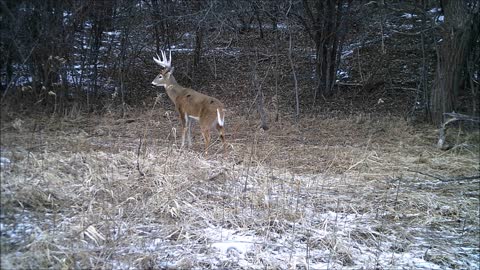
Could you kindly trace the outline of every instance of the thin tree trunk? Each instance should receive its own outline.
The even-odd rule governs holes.
[[[152,11],[152,15],[154,23],[154,35],[156,50],[157,53],[160,53],[161,48],[160,41],[160,28],[159,24],[161,23],[159,16],[160,9],[159,8],[158,1],[156,0],[152,0],[152,4],[153,8]]]
[[[423,7],[424,13],[423,11],[422,22],[421,40],[422,60],[422,76],[421,91],[421,96],[423,100],[421,101],[424,106],[425,119],[430,119],[430,109],[428,105],[430,102],[428,92],[429,94],[428,87],[428,75],[427,58],[425,50],[425,43],[426,39],[424,33],[427,28],[427,18],[426,14],[427,6],[427,0],[422,0]],[[420,97],[420,95],[417,95],[417,102]],[[414,107],[418,105],[414,104]]]
[[[258,52],[256,52],[255,65],[254,63],[253,70],[253,88],[256,92],[256,98],[257,110],[260,116],[261,122],[261,126],[260,126],[263,130],[267,130],[269,129],[266,114],[264,108],[264,95],[261,86],[258,82],[257,66],[258,64]]]
[[[292,71],[293,75],[294,83],[295,101],[296,107],[296,112],[295,116],[297,123],[299,118],[300,113],[299,104],[299,98],[298,85],[296,73],[292,54],[293,54],[292,47],[292,37],[290,32],[289,35],[289,50],[288,55]]]
[[[279,44],[279,40],[278,31],[279,30],[275,29],[275,70],[274,74],[275,80],[275,98],[274,102],[275,112],[275,121],[277,122],[279,119],[279,100],[278,91],[279,71],[278,58]]]
[[[196,80],[196,78],[198,69],[200,62],[202,49],[203,37],[203,29],[200,27],[199,27],[196,32],[195,43],[194,56],[193,63],[192,78],[195,82]]]

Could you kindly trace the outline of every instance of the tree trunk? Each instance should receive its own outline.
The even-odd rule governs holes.
[[[193,62],[192,76],[193,82],[197,82],[198,73],[201,59],[203,38],[204,32],[201,26],[198,26],[200,27],[196,30],[195,41],[194,55]]]
[[[295,118],[296,122],[298,122],[300,113],[299,100],[298,82],[297,79],[295,67],[292,54],[293,54],[292,45],[292,35],[290,31],[289,33],[289,47],[288,56],[293,75],[294,82],[294,86],[296,110]]]
[[[260,85],[258,81],[257,67],[258,61],[258,52],[256,52],[256,59],[255,64],[253,68],[253,88],[255,92],[256,90],[256,100],[257,110],[260,116],[261,123],[260,127],[264,130],[268,130],[269,128],[268,124],[267,117],[264,107],[264,95]]]
[[[318,87],[314,96],[317,96],[317,93],[323,95],[332,95],[334,91],[333,87],[336,79],[336,73],[337,67],[340,62],[339,56],[342,54],[338,51],[343,47],[339,43],[341,39],[346,33],[347,26],[344,22],[345,18],[345,12],[348,12],[351,1],[347,1],[346,6],[344,0],[334,0],[318,1],[314,2],[312,8],[310,1],[304,0],[302,3],[306,14],[305,18],[301,20],[310,36],[315,43],[316,53],[316,70],[318,78]]]
[[[204,26],[202,22],[199,22],[195,32],[195,43],[193,61],[192,78],[193,82],[196,82],[197,80],[200,63],[202,55],[203,46],[204,38]],[[201,1],[195,1],[194,4],[194,9],[198,12],[202,11],[203,2]]]
[[[464,78],[463,76],[467,59],[472,49],[473,42],[472,35],[474,31],[474,16],[468,10],[464,1],[450,1],[442,0],[445,18],[441,43],[437,50],[437,68],[433,84],[431,99],[431,105],[432,123],[437,125],[442,124],[443,114],[447,112],[452,112],[457,109],[457,99],[461,83]]]

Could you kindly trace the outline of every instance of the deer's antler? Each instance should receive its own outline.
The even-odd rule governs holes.
[[[156,53],[157,58],[153,57],[153,60],[159,65],[167,69],[171,69],[171,62],[172,58],[171,55],[171,51],[169,51],[169,58],[167,58],[165,53],[162,49],[161,52],[162,57],[161,57],[157,54]]]

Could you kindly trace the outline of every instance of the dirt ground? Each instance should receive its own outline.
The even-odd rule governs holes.
[[[351,116],[331,115],[313,115],[302,117],[297,124],[291,116],[281,115],[278,122],[270,121],[270,130],[260,130],[258,117],[230,110],[226,117],[228,150],[225,155],[218,140],[212,145],[208,156],[204,156],[202,138],[194,125],[193,149],[179,149],[179,123],[174,112],[157,107],[151,110],[129,112],[123,118],[114,113],[100,116],[80,115],[73,117],[24,117],[17,115],[3,115],[1,130],[1,227],[2,269],[36,268],[41,267],[127,269],[146,268],[315,269],[381,269],[385,268],[414,269],[464,269],[479,266],[479,155],[478,132],[473,134],[455,128],[450,138],[456,145],[446,152],[435,148],[438,131],[428,125],[412,124],[397,116],[361,114]]]

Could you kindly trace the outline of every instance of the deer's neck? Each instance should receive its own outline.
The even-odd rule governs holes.
[[[179,88],[178,84],[170,84],[165,87],[167,95],[171,99],[174,103],[175,101],[179,95],[178,86]]]
[[[172,78],[173,80],[171,81],[165,86],[166,92],[170,99],[175,103],[177,99],[178,96],[186,95],[188,91],[188,89],[181,86]]]

